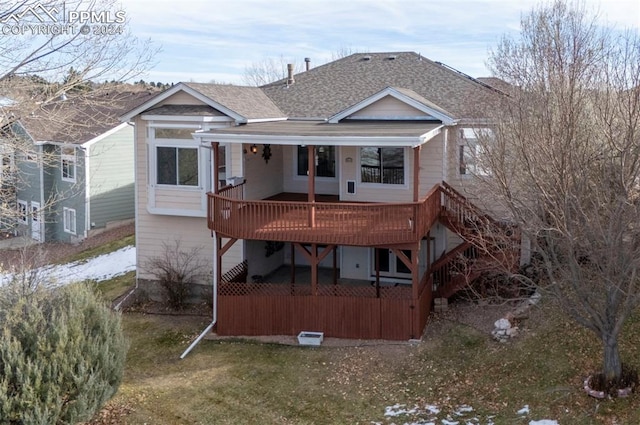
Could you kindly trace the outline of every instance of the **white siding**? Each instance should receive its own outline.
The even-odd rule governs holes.
[[[261,199],[283,192],[282,172],[283,166],[281,150],[283,146],[275,145],[271,145],[272,156],[267,164],[262,157],[263,145],[258,145],[258,151],[255,155],[248,150],[250,145],[246,145],[247,152],[244,156],[245,160],[245,176],[247,183],[245,190],[245,197],[252,200]]]
[[[387,96],[360,110],[349,116],[349,118],[370,118],[405,119],[424,118],[430,116],[423,112],[391,96]]]

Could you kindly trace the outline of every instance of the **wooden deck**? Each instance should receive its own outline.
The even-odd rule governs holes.
[[[208,193],[208,227],[222,236],[239,239],[361,246],[381,246],[417,242],[425,235],[438,218],[440,213],[440,193],[435,189],[421,201],[408,203],[356,203],[338,202],[334,197],[318,195],[315,202],[284,200],[307,194],[281,194],[266,200],[243,200],[243,186],[239,185],[222,189],[219,194]]]

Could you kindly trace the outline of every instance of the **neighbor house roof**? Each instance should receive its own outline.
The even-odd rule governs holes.
[[[286,79],[263,86],[262,89],[287,116],[298,118],[327,118],[390,86],[427,101],[433,106],[450,113],[454,119],[481,119],[487,116],[487,108],[497,105],[502,94],[470,77],[447,66],[427,59],[420,55],[412,52],[399,52],[397,53],[370,53],[354,54],[295,75],[293,84],[288,84]]]
[[[153,97],[158,92],[146,91],[123,91],[116,89],[93,96],[85,96],[74,98],[70,96],[65,100],[61,100],[46,106],[26,117],[21,117],[21,123],[36,142],[52,142],[81,144],[90,140],[121,124],[119,117],[123,111],[129,110]]]

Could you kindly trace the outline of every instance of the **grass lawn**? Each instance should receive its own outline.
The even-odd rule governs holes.
[[[600,368],[600,344],[592,335],[561,315],[550,302],[542,302],[523,323],[521,335],[505,344],[493,341],[489,334],[458,321],[454,315],[433,316],[424,341],[416,346],[401,341],[373,346],[332,347],[325,345],[315,348],[260,343],[249,340],[204,340],[182,361],[178,357],[210,321],[207,317],[124,313],[123,323],[131,344],[123,382],[117,394],[96,418],[95,424],[376,424],[445,424],[444,420],[466,424],[528,424],[532,420],[555,419],[560,424],[640,424],[640,396],[635,394],[628,398],[602,401],[587,397],[581,389],[585,375]],[[640,368],[640,313],[629,321],[620,340],[623,361]],[[112,299],[133,284],[134,273],[98,284],[107,299]],[[529,413],[519,413],[526,405]]]
[[[584,374],[599,367],[599,347],[597,341],[547,306],[534,313],[524,333],[514,341],[504,344],[495,342],[486,334],[454,321],[435,320],[428,340],[418,345],[391,343],[377,346],[312,348],[259,343],[247,340],[205,340],[183,360],[177,359],[191,341],[208,323],[207,318],[165,316],[128,313],[124,315],[124,324],[131,343],[123,385],[108,407],[119,417],[115,423],[138,424],[339,424],[441,423],[443,419],[458,420],[463,424],[528,424],[530,420],[555,419],[561,424],[640,424],[640,401],[638,395],[625,399],[599,401],[586,396],[580,389]],[[637,367],[640,352],[633,342],[640,339],[640,318],[635,316],[625,332],[622,349],[624,359]],[[395,413],[418,408],[414,413],[385,416],[385,408],[396,405]],[[427,406],[435,406],[441,411],[437,414],[429,413]],[[530,406],[528,414],[517,414],[526,405]]]

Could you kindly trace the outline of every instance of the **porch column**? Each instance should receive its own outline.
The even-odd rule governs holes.
[[[309,217],[309,227],[315,227],[315,145],[307,145],[308,153],[308,201],[311,205],[310,204]]]
[[[212,178],[213,186],[212,191],[215,195],[219,193],[219,177],[218,173],[219,167],[219,142],[211,142],[212,153],[213,157],[213,168],[212,172],[213,174]]]
[[[413,169],[413,202],[419,202],[419,187],[420,165],[420,157],[421,145],[420,145],[413,148],[413,156],[414,160]]]

